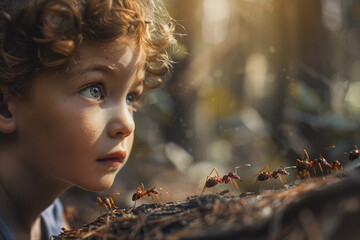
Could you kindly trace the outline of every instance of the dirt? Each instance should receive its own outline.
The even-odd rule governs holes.
[[[145,204],[133,209],[117,209],[102,216],[93,222],[82,226],[80,229],[64,230],[60,235],[51,237],[54,239],[188,239],[255,239],[268,239],[272,240],[283,239],[357,239],[360,233],[360,227],[356,226],[360,215],[360,170],[359,168],[344,176],[329,176],[324,180],[320,178],[307,180],[299,184],[290,186],[286,185],[286,189],[267,191],[261,193],[247,192],[233,197],[228,191],[219,193],[200,196],[192,196],[183,201],[169,202],[163,205]]]

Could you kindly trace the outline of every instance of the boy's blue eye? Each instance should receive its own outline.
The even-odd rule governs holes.
[[[132,94],[128,94],[126,97],[126,101],[129,106],[132,106],[135,100],[135,98]]]
[[[104,98],[102,88],[100,85],[101,84],[94,84],[87,87],[80,91],[80,95],[81,94],[86,97],[92,99],[96,100],[100,100]]]

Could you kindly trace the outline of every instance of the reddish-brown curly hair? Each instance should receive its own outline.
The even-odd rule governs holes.
[[[172,21],[166,11],[158,0],[6,0],[0,3],[0,84],[6,84],[12,92],[18,95],[25,95],[35,74],[41,71],[65,69],[77,48],[85,38],[103,42],[110,42],[125,36],[130,36],[144,49],[147,56],[147,62],[145,88],[153,88],[160,84],[163,77],[167,75],[171,61],[165,49],[174,42]]]

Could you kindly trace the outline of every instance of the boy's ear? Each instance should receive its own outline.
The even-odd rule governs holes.
[[[3,85],[0,85],[0,132],[7,134],[9,134],[15,131],[16,127],[15,120],[12,112],[13,110],[12,105],[9,100],[11,97],[8,87]]]

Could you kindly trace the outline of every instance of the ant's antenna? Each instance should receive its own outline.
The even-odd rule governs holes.
[[[242,165],[235,167],[235,172],[237,175],[237,169],[238,169],[245,166],[251,166],[251,164],[246,164]]]
[[[281,168],[285,170],[285,169],[296,168],[296,166],[290,166],[286,167],[280,166]]]

